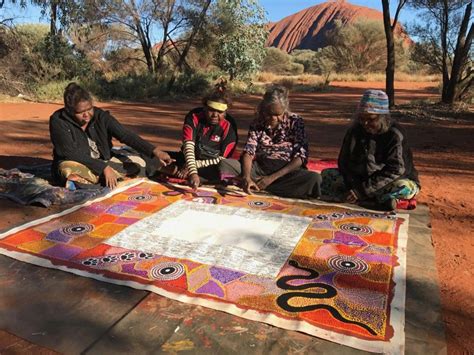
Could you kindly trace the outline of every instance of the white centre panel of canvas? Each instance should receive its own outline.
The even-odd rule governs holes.
[[[107,244],[128,249],[144,251],[166,256],[193,260],[202,263],[229,268],[247,273],[271,277],[276,277],[281,268],[291,253],[312,220],[305,217],[225,206],[192,202],[180,200],[152,215],[128,227],[113,237],[107,240]]]

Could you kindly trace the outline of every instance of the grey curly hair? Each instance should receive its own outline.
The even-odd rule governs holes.
[[[285,113],[289,112],[289,108],[288,89],[282,86],[274,86],[267,90],[257,108],[257,117],[261,117],[266,109],[273,105],[279,105],[283,108]]]

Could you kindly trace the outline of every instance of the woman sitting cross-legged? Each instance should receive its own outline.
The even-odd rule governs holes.
[[[53,157],[52,176],[56,183],[70,187],[75,185],[85,187],[91,186],[100,183],[110,188],[116,187],[119,180],[127,176],[146,175],[151,176],[160,168],[173,162],[170,156],[143,139],[133,132],[123,126],[108,112],[94,106],[90,93],[75,83],[70,83],[66,88],[64,94],[64,107],[52,114],[49,124],[50,135],[53,146]],[[130,147],[135,151],[119,155],[112,147],[113,138]]]
[[[219,168],[222,178],[241,176],[244,191],[250,194],[252,190],[259,191],[266,191],[279,196],[295,198],[316,198],[320,196],[320,186],[321,178],[319,174],[307,170],[306,166],[308,159],[308,144],[302,117],[289,111],[288,91],[282,87],[274,87],[266,92],[257,108],[256,117],[249,130],[247,142],[244,148],[240,161],[232,159],[223,160],[220,164]]]
[[[215,90],[208,95],[203,100],[203,107],[199,107],[192,110],[185,117],[183,128],[183,140],[181,152],[169,152],[170,156],[177,161],[173,164],[161,170],[165,174],[188,180],[191,187],[196,188],[203,182],[219,180],[218,165],[221,160],[231,155],[236,147],[237,139],[237,129],[235,121],[227,112],[228,107],[230,103],[230,99],[226,91],[225,82],[221,82],[215,86]]]
[[[414,166],[412,155],[404,130],[392,120],[390,115],[387,95],[382,90],[366,90],[362,97],[352,125],[347,131],[339,154],[338,165],[339,169],[329,169],[323,170],[322,194],[334,197],[338,200],[358,204],[364,207],[380,210],[392,210],[396,208],[397,199],[412,199],[419,192],[420,188],[417,171]]]

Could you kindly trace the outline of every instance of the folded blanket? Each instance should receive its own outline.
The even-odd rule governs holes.
[[[46,207],[53,205],[79,204],[96,197],[104,195],[110,190],[104,187],[93,189],[71,191],[63,187],[56,187],[51,185],[47,180],[37,177],[33,174],[23,172],[18,169],[9,169],[11,170],[0,169],[0,197],[4,197],[23,205],[30,205],[34,204]]]

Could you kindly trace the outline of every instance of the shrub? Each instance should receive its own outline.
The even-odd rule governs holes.
[[[259,82],[263,82],[266,83],[275,81],[278,76],[277,74],[270,72],[265,72],[265,71],[257,74],[255,79]]]
[[[286,52],[274,47],[269,47],[271,48],[266,48],[266,55],[263,62],[262,66],[262,70],[268,72],[279,74],[298,75],[304,73],[304,65],[300,63],[296,63],[292,61],[292,57]]]
[[[316,53],[315,51],[311,50],[293,50],[291,53],[292,60],[294,63],[298,63],[303,65],[305,74],[306,73],[316,73],[317,68],[315,67]]]
[[[262,68],[263,71],[279,74],[284,74],[288,73],[291,63],[291,56],[284,51],[274,47],[269,47],[271,48],[266,48],[266,52],[265,57],[263,61]]]
[[[52,81],[45,84],[41,84],[36,87],[34,91],[37,100],[42,101],[55,101],[62,100],[64,91],[66,87],[70,82],[70,80],[66,80],[62,81]]]

